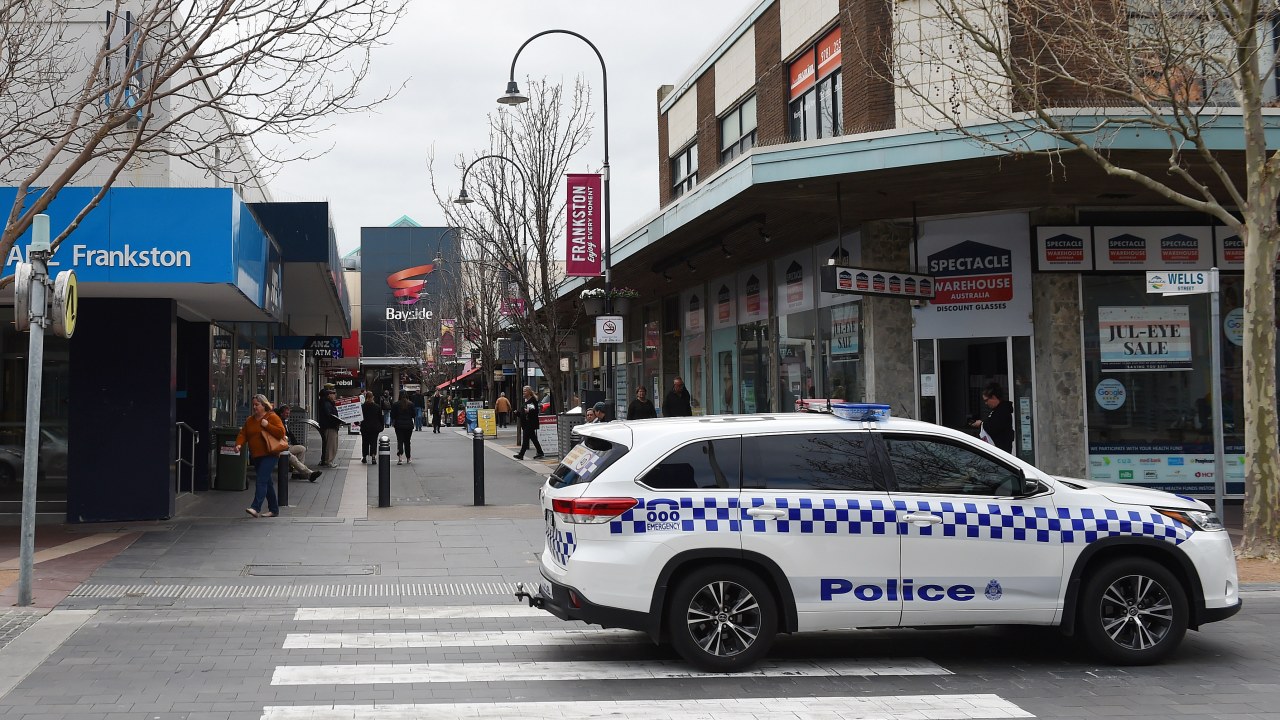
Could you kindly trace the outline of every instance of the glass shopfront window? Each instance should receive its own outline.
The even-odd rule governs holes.
[[[233,366],[232,362],[234,335],[222,327],[214,326],[212,330],[211,385],[211,411],[210,418],[213,426],[228,426],[235,423],[234,411]]]
[[[25,449],[29,335],[14,328],[14,312],[12,307],[0,308],[0,511],[16,513],[21,510]],[[45,333],[37,471],[37,512],[55,512],[66,509],[67,489],[69,396],[69,347],[68,340]]]
[[[819,326],[822,330],[824,351],[821,366],[825,371],[820,380],[819,397],[823,397],[822,392],[827,392],[830,398],[861,403],[865,399],[864,361],[861,354],[861,301],[855,301],[820,309],[819,314]]]
[[[774,409],[771,405],[771,388],[770,378],[776,375],[772,364],[773,354],[769,321],[758,321],[739,325],[738,332],[741,343],[738,403],[742,413],[768,412]]]
[[[825,397],[821,388],[816,384],[818,380],[815,376],[815,313],[811,311],[788,314],[779,319],[778,342],[780,412],[790,412],[796,409],[798,400]]]
[[[1214,462],[1209,314],[1208,295],[1164,296],[1147,293],[1143,276],[1086,276],[1082,278],[1085,375],[1090,474],[1091,479],[1149,486],[1180,493],[1211,494],[1214,490]],[[1237,360],[1234,373],[1223,373],[1224,405],[1235,406],[1235,387],[1241,377]],[[1230,488],[1232,467],[1228,466],[1229,492],[1242,492],[1242,481]],[[1240,442],[1238,434],[1228,435],[1229,445]],[[1225,414],[1229,419],[1239,417],[1234,407]]]
[[[710,390],[712,397],[712,405],[715,414],[730,414],[744,412],[737,401],[737,382],[738,378],[737,367],[737,328],[716,329],[712,334],[712,373]]]

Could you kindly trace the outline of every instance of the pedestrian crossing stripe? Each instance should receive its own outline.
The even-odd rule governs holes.
[[[443,606],[298,608],[295,612],[295,621],[407,620],[463,619],[480,618],[527,618],[532,617],[555,619],[547,611],[520,603],[513,603],[505,605]]]
[[[432,720],[521,718],[527,720],[573,720],[604,717],[668,720],[696,718],[771,717],[828,717],[846,720],[860,719],[965,720],[993,718],[1030,718],[1036,716],[994,694],[956,694],[952,695],[732,698],[714,699],[533,702],[280,706],[267,706],[261,720]]]
[[[291,633],[286,636],[283,649],[374,649],[525,646],[565,646],[652,642],[647,634],[626,630],[589,630],[572,628],[540,631],[458,631],[402,632],[326,633]]]
[[[725,677],[723,673],[703,672],[677,661],[642,661],[595,663],[553,661],[549,662],[510,661],[506,662],[446,663],[415,663],[278,666],[272,676],[271,686],[324,685],[360,685],[465,682],[515,682],[676,679]],[[898,658],[870,663],[858,660],[837,660],[820,662],[804,660],[762,662],[733,676],[738,678],[766,677],[923,676],[950,675],[949,671],[923,658]]]

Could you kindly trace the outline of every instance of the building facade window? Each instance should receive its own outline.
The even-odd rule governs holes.
[[[755,145],[757,132],[756,98],[753,94],[723,117],[720,122],[721,138],[721,163],[726,163],[750,150]]]
[[[1176,12],[1148,0],[1130,2],[1128,19],[1130,51],[1136,65],[1135,70],[1143,86],[1136,90],[1154,104],[1163,105],[1171,101],[1186,105],[1238,106],[1231,77],[1231,69],[1218,63],[1214,58],[1232,57],[1236,43],[1221,27],[1217,21],[1190,11]],[[1268,16],[1259,20],[1256,27],[1260,68],[1268,68],[1274,65],[1277,52],[1277,26],[1280,16]],[[1263,83],[1261,101],[1265,103],[1275,102],[1280,78],[1272,77]],[[1199,49],[1173,56],[1172,49],[1183,45]]]
[[[691,190],[697,184],[698,174],[698,157],[697,144],[693,143],[676,154],[671,160],[672,198],[676,198]]]
[[[796,141],[838,136],[842,134],[841,102],[842,94],[841,67],[841,33],[838,25],[790,64],[790,139]]]

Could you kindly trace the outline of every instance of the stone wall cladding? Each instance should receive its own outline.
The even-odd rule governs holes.
[[[907,299],[866,296],[862,301],[863,336],[866,356],[866,398],[868,402],[890,404],[893,414],[903,417],[915,416],[916,398],[911,306]],[[911,272],[909,251],[911,238],[910,227],[890,222],[869,222],[861,227],[862,264],[867,267]]]
[[[671,174],[671,169],[668,148],[668,129],[666,113],[661,113],[658,118],[658,148],[659,204],[661,208],[667,206],[672,201]]]
[[[757,144],[762,146],[782,144],[788,141],[789,114],[787,91],[789,79],[787,66],[781,61],[780,8],[776,1],[758,18],[754,26],[756,48]]]
[[[698,80],[696,86],[698,115],[696,137],[698,145],[698,181],[701,182],[712,175],[719,167],[719,134],[718,119],[715,112],[715,68],[713,64]]]
[[[1048,473],[1073,477],[1087,477],[1087,449],[1082,398],[1090,395],[1090,389],[1084,387],[1079,292],[1080,275],[1072,273],[1034,273],[1032,279],[1035,373],[1035,411],[1038,467]]]
[[[894,86],[888,79],[889,73],[888,53],[892,42],[892,11],[891,0],[841,0],[839,13],[842,42],[842,103],[843,131],[846,135],[890,129],[895,126]]]

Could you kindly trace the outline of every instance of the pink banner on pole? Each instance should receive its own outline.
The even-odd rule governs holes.
[[[572,277],[594,277],[602,274],[602,251],[601,220],[602,215],[601,178],[600,174],[567,174],[566,275]]]

